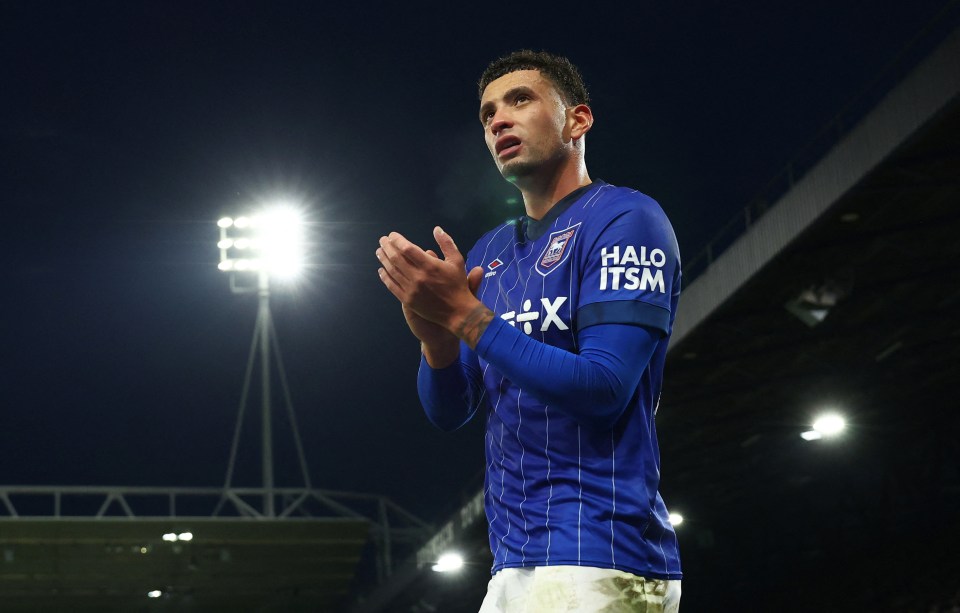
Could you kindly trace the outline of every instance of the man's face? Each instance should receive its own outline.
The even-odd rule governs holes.
[[[514,181],[538,172],[551,172],[555,162],[561,161],[571,149],[569,137],[565,136],[566,111],[562,98],[552,84],[536,70],[520,70],[505,75],[489,83],[483,92],[480,109],[480,119],[483,126],[486,144],[500,172],[507,180]]]

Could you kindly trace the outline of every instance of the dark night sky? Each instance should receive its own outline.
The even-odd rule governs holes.
[[[438,520],[479,483],[483,441],[479,422],[453,435],[430,427],[416,399],[417,344],[405,329],[398,305],[377,280],[374,252],[378,236],[397,229],[425,246],[433,224],[443,224],[465,250],[488,227],[522,212],[487,155],[476,115],[476,79],[488,61],[515,48],[542,48],[567,55],[581,67],[592,94],[596,124],[587,141],[591,176],[641,189],[659,200],[676,227],[682,251],[688,259],[742,206],[947,3],[943,0],[883,3],[855,2],[536,3],[445,5],[316,3],[4,2],[0,8],[0,198],[5,224],[0,389],[0,484],[209,486],[222,484],[256,307],[253,297],[230,295],[227,276],[217,270],[216,218],[282,195],[307,205],[316,242],[311,273],[294,291],[275,292],[274,313],[312,474],[317,487],[384,494],[428,520]],[[255,483],[256,444],[245,440],[242,483]],[[293,485],[296,475],[287,452],[279,452],[277,482]],[[277,446],[291,447],[278,415]]]

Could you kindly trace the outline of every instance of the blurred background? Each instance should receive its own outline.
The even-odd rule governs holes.
[[[414,388],[419,348],[376,274],[377,237],[398,230],[426,248],[438,223],[466,250],[486,229],[524,213],[518,193],[500,178],[483,144],[475,82],[489,61],[518,48],[544,49],[568,56],[584,74],[596,119],[587,156],[592,178],[637,188],[658,200],[674,224],[684,263],[684,292],[668,359],[658,422],[664,499],[676,514],[684,569],[683,610],[945,611],[957,605],[960,571],[960,426],[955,398],[958,369],[958,177],[960,173],[960,2],[921,0],[909,3],[597,3],[533,2],[520,5],[117,2],[7,2],[0,4],[0,200],[6,221],[0,407],[0,610],[476,611],[491,566],[482,511],[482,422],[445,435],[425,420]],[[237,270],[236,224],[278,203],[298,211],[306,264],[293,282]],[[454,572],[433,572],[441,556],[456,551],[464,564]]]

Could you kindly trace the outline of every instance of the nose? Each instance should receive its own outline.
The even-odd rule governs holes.
[[[490,128],[493,135],[496,136],[503,130],[512,126],[512,121],[507,112],[503,109],[498,109],[495,113],[491,121]]]

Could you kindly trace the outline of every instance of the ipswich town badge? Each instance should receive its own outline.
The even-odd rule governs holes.
[[[551,233],[547,242],[547,246],[536,267],[538,272],[543,275],[548,274],[560,266],[566,258],[571,249],[569,248],[573,243],[575,234],[581,223],[579,223],[567,228]]]

